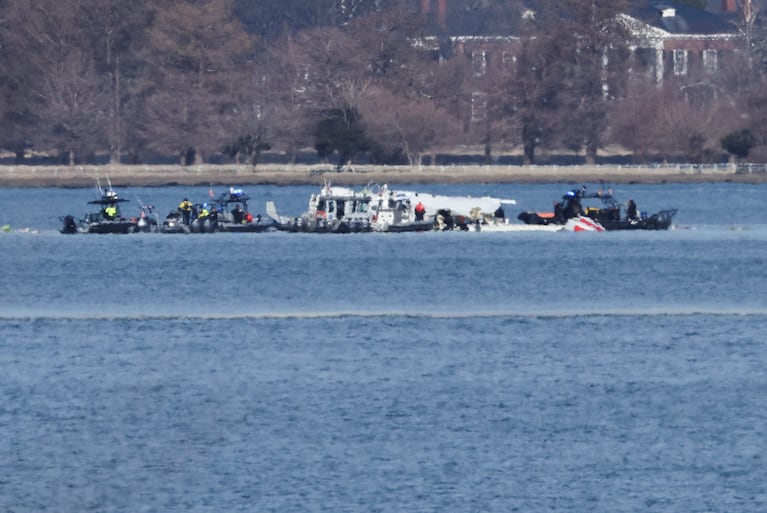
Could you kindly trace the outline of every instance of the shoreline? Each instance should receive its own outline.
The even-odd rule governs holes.
[[[709,166],[677,165],[640,167],[607,165],[591,166],[484,166],[480,165],[460,166],[358,166],[338,172],[325,165],[260,165],[254,169],[249,166],[229,165],[170,166],[165,165],[105,165],[97,166],[0,166],[0,187],[57,187],[68,188],[91,187],[98,180],[108,179],[115,186],[125,187],[138,186],[157,187],[179,185],[195,186],[208,185],[320,185],[326,182],[351,186],[375,183],[402,184],[455,183],[636,183],[646,184],[728,182],[754,184],[767,183],[767,172],[739,172],[735,166]]]

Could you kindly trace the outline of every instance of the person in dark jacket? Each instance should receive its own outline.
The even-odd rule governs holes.
[[[635,201],[633,199],[629,199],[627,203],[627,219],[630,221],[634,221],[639,220],[639,215]]]

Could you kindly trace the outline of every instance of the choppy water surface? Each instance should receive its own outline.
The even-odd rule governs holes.
[[[0,286],[0,511],[211,511],[336,512],[681,511],[764,511],[767,507],[764,452],[767,417],[765,256],[767,251],[767,220],[760,212],[765,186],[711,185],[621,186],[619,194],[636,199],[641,209],[678,208],[677,229],[659,233],[360,234],[343,236],[279,234],[68,236],[57,234],[58,215],[85,213],[89,190],[1,189],[2,222],[33,231],[0,234],[4,263]],[[434,192],[515,197],[523,208],[544,208],[563,191],[561,185],[420,186]],[[312,187],[251,187],[254,211],[268,198],[286,213],[301,213]],[[156,203],[163,213],[185,196],[207,196],[207,189],[160,188],[123,190],[124,197]]]

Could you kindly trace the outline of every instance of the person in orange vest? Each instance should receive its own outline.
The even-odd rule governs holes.
[[[417,221],[421,221],[424,219],[425,209],[423,203],[419,201],[415,208],[415,217]]]

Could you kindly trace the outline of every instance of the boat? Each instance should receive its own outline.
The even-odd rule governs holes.
[[[480,220],[505,218],[504,206],[517,204],[515,200],[485,196],[481,197],[440,195],[411,191],[389,189],[387,185],[380,186],[370,185],[358,192],[345,187],[336,187],[325,183],[319,194],[312,194],[309,201],[309,208],[304,214],[292,218],[279,215],[273,202],[267,202],[267,215],[276,220],[278,230],[292,232],[315,232],[328,233],[351,232],[411,232],[461,230],[471,232],[473,224]]]
[[[170,211],[160,226],[160,233],[173,234],[177,233],[188,234],[192,232],[189,226],[183,222],[182,214],[178,210]]]
[[[300,215],[292,218],[279,215],[273,202],[267,202],[267,214],[274,222],[274,226],[278,231],[293,232],[322,233],[355,233],[372,231],[370,212],[372,197],[368,191],[356,192],[350,188],[334,186],[325,183],[321,188],[319,193],[310,195],[307,211]]]
[[[444,231],[454,230],[469,231],[478,223],[494,222],[499,219],[506,219],[505,208],[516,204],[516,200],[486,196],[475,197],[471,196],[462,196],[440,195],[418,192],[413,194],[412,201],[417,201],[423,204],[426,210],[426,216],[434,216],[436,230]]]
[[[373,232],[390,232],[394,233],[432,231],[435,226],[434,217],[426,214],[426,208],[421,202],[415,203],[417,193],[401,192],[389,190],[386,184],[372,194],[372,200],[370,206],[370,218]]]
[[[453,230],[476,231],[477,223],[498,225],[498,221],[505,218],[505,207],[516,204],[516,200],[484,196],[479,197],[443,195],[412,191],[390,190],[384,185],[375,197],[380,199],[374,202],[373,210],[384,212],[383,223],[375,218],[375,222],[382,226],[382,231],[422,231],[429,230],[448,231]]]
[[[562,201],[555,203],[553,212],[537,212],[531,211],[521,212],[517,218],[526,224],[539,226],[554,225],[564,226],[572,231],[585,231],[589,230],[604,231],[627,230],[666,230],[670,228],[676,209],[664,209],[649,215],[645,212],[638,211],[634,201],[630,198],[625,214],[622,205],[615,199],[611,190],[604,191],[600,190],[595,193],[588,193],[585,185],[579,189],[570,190],[562,197]],[[598,200],[598,205],[583,205],[584,200]]]
[[[276,228],[276,222],[271,218],[265,217],[260,214],[253,215],[249,210],[248,205],[249,196],[241,189],[230,188],[228,192],[221,195],[215,200],[217,213],[216,226],[216,231],[241,233],[246,232],[251,233],[268,231]]]
[[[230,187],[228,192],[222,194],[215,198],[212,189],[209,193],[211,198],[210,202],[191,204],[185,197],[183,202],[177,210],[170,211],[160,227],[160,233],[204,233],[223,232],[246,233],[262,232],[276,228],[274,219],[264,217],[260,214],[253,216],[249,210],[248,202],[251,198],[243,190]],[[184,203],[190,207],[181,211]]]
[[[94,205],[99,207],[97,211],[87,212],[82,219],[76,219],[71,215],[61,216],[62,226],[59,231],[64,234],[88,233],[99,234],[125,234],[141,232],[157,232],[159,224],[153,210],[154,206],[141,204],[138,216],[128,218],[124,217],[120,207],[129,200],[120,197],[110,184],[104,189],[97,183],[98,198],[86,203],[90,205]]]

